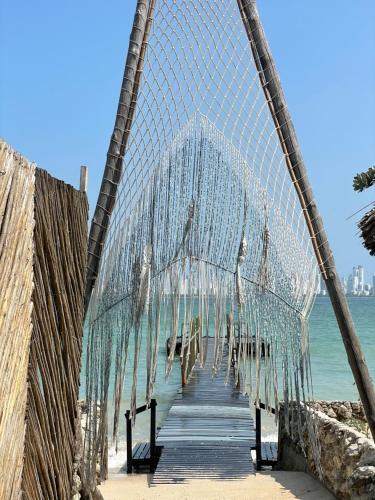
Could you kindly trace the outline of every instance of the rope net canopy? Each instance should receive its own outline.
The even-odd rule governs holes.
[[[134,350],[131,410],[135,416],[139,354],[142,342],[147,344],[147,378],[146,401],[150,402],[154,388],[158,348],[169,337],[171,348],[166,364],[166,376],[171,371],[178,335],[182,336],[183,345],[188,345],[193,318],[200,317],[199,337],[213,336],[215,340],[214,374],[221,364],[224,346],[227,341],[230,360],[233,347],[238,348],[235,370],[244,391],[258,403],[260,398],[277,409],[279,397],[286,401],[306,401],[311,391],[306,321],[313,302],[317,279],[316,259],[301,205],[289,173],[279,137],[260,81],[237,0],[156,0],[155,7],[133,119],[124,156],[124,167],[88,313],[89,334],[87,366],[87,398],[89,402],[89,430],[86,434],[86,451],[92,459],[88,467],[95,471],[96,455],[103,451],[107,433],[107,413],[110,373],[114,373],[115,414],[113,435],[117,434],[129,339],[134,339]],[[197,362],[204,363],[205,353],[202,348]],[[268,354],[262,358],[262,345],[269,346]]]

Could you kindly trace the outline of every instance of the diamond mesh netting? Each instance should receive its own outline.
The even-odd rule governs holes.
[[[306,401],[311,391],[306,320],[312,306],[317,277],[315,256],[301,206],[288,171],[278,135],[262,88],[236,0],[195,1],[157,0],[134,115],[124,159],[124,167],[88,315],[89,332],[87,366],[88,428],[86,439],[89,472],[95,470],[97,454],[103,451],[107,432],[107,413],[110,373],[114,373],[115,414],[113,436],[117,433],[129,339],[135,339],[131,408],[135,414],[139,355],[142,341],[147,343],[147,389],[142,396],[148,403],[153,395],[158,347],[170,337],[171,350],[166,363],[166,375],[170,373],[178,335],[188,346],[193,318],[200,317],[200,337],[211,335],[215,340],[214,374],[221,365],[224,348],[229,350],[229,360],[236,349],[235,374],[250,399],[278,408],[278,401]],[[205,353],[202,349],[197,362],[204,363]],[[100,420],[98,413],[97,400],[100,404]]]

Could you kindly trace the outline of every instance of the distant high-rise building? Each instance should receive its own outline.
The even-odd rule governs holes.
[[[358,270],[358,293],[363,293],[365,284],[364,279],[364,270],[363,266],[359,265],[357,268]]]
[[[375,273],[372,277],[371,283],[365,283],[365,271],[363,265],[359,265],[352,268],[352,273],[346,278],[344,275],[341,279],[342,287],[345,294],[351,296],[368,296],[370,295],[375,296]],[[324,281],[321,277],[317,285],[317,294],[323,296],[327,295],[327,291],[326,286]]]
[[[359,279],[358,275],[355,275],[353,278],[352,290],[352,294],[355,295],[359,294],[358,293]]]
[[[352,270],[352,275],[351,286],[349,290],[350,294],[355,295],[356,295],[357,291],[358,283],[358,270],[356,266],[354,266]]]
[[[352,294],[353,292],[353,276],[354,275],[350,274],[347,281],[347,294]]]

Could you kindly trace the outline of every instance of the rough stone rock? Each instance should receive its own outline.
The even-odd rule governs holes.
[[[358,464],[360,467],[365,466],[371,464],[369,465],[375,464],[375,450],[370,447],[366,446],[362,446],[362,453],[361,458]]]
[[[347,448],[346,452],[349,457],[355,457],[359,455],[359,448],[357,444],[352,444]]]
[[[357,500],[361,499],[365,500],[375,499],[375,466],[365,466],[363,467],[358,467],[354,472],[350,478],[348,482],[352,495],[353,500]]]
[[[336,413],[339,419],[342,420],[346,420],[351,418],[352,416],[352,414],[351,409],[349,409],[343,404],[337,408]]]
[[[327,414],[333,418],[337,418],[340,420],[355,418],[364,422],[366,421],[362,405],[360,401],[329,401],[319,400],[314,402],[310,404],[318,411],[322,411],[323,413]],[[343,405],[346,409],[346,412],[342,407]],[[335,416],[331,413],[334,412]]]
[[[337,416],[333,409],[331,408],[329,408],[327,412],[327,415],[331,418],[335,418],[336,420]]]
[[[289,411],[290,427],[289,433],[286,431],[284,410],[282,404],[280,410],[279,433],[280,445],[279,454],[281,458],[280,467],[289,470],[293,470],[287,463],[283,463],[283,457],[293,457],[294,463],[298,463],[296,456],[301,455],[301,462],[305,461],[305,466],[310,473],[318,477],[317,470],[321,469],[321,479],[324,485],[340,500],[375,500],[375,444],[363,434],[345,423],[346,418],[362,418],[362,408],[359,403],[343,402],[339,401],[331,402],[318,401],[318,405],[314,404],[308,406],[310,412],[316,425],[318,442],[321,450],[320,463],[316,464],[314,460],[314,450],[306,431],[303,436],[306,456],[302,456],[300,444],[298,443],[296,422],[291,419]],[[332,412],[340,414],[339,420],[331,417]],[[323,411],[316,410],[320,407]],[[302,419],[305,419],[302,412]]]
[[[351,402],[352,411],[358,414],[362,412],[362,404],[359,402]]]

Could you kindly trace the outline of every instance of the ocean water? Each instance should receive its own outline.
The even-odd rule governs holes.
[[[358,400],[358,394],[348,362],[341,337],[329,299],[325,297],[318,297],[312,310],[309,322],[311,353],[311,358],[314,398],[319,399],[345,399]],[[371,375],[375,380],[375,297],[367,297],[361,298],[349,297],[349,304],[365,356]],[[180,366],[176,358],[170,378],[165,381],[165,346],[161,340],[156,384],[154,397],[157,401],[157,425],[161,425],[180,386]],[[116,454],[112,446],[109,453],[109,466],[114,469],[122,466],[126,460],[125,416],[120,418],[119,435],[119,452]],[[149,431],[149,412],[138,415],[133,434],[133,443],[148,439]],[[142,348],[138,379],[139,405],[143,404],[146,384],[145,372],[146,352]],[[133,365],[129,362],[127,367],[125,379],[125,389],[122,404],[122,416],[130,406],[130,397]],[[265,415],[262,418],[262,435],[269,440],[277,440],[277,429],[272,418]],[[84,377],[82,377],[81,396],[84,397]],[[114,407],[110,404],[109,412],[110,422]],[[113,385],[113,375],[112,373],[111,390]],[[130,343],[130,360],[132,348]],[[85,357],[85,351],[83,357],[83,366]]]
[[[329,299],[325,297],[317,297],[310,318],[311,361],[314,390],[314,398],[319,399],[348,399],[355,400],[359,398],[352,374],[350,369],[342,340]],[[375,297],[348,297],[349,305],[362,347],[372,378],[375,379]]]

